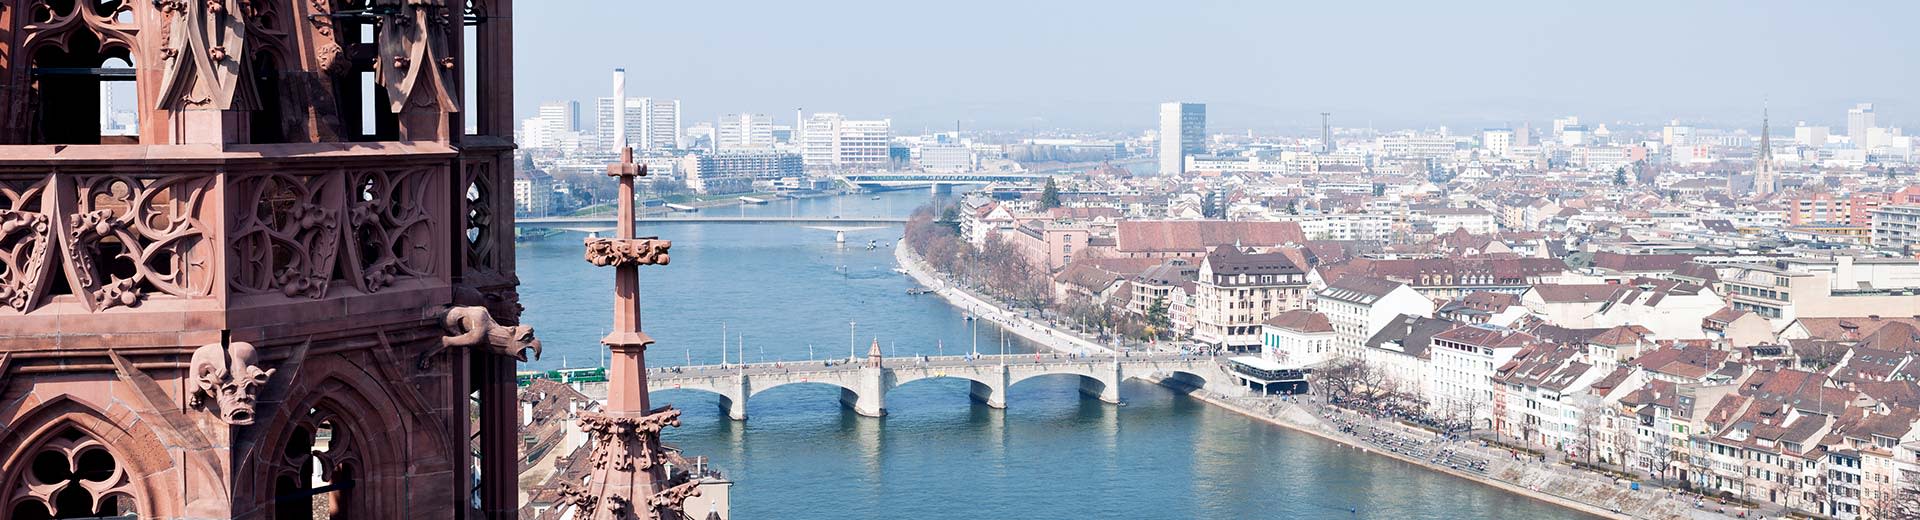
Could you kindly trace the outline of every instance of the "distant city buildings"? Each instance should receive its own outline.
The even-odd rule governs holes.
[[[827,171],[851,171],[885,169],[891,162],[890,150],[892,138],[890,120],[852,120],[836,113],[815,113],[804,124],[802,153],[806,168]]]
[[[716,129],[716,146],[721,149],[770,149],[775,145],[774,127],[771,117],[764,114],[737,113],[724,115]]]
[[[1177,175],[1185,172],[1186,156],[1206,154],[1206,105],[1199,103],[1169,102],[1160,105],[1159,120],[1159,171],[1161,175]]]
[[[702,194],[727,194],[754,191],[756,182],[765,182],[770,186],[773,181],[788,178],[799,178],[805,176],[805,169],[800,156],[792,153],[767,150],[722,150],[717,152],[688,154],[681,161],[681,170],[688,188]]]

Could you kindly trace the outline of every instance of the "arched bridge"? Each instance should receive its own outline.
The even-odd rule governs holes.
[[[970,358],[961,356],[898,359],[869,358],[856,363],[839,362],[829,367],[822,362],[768,363],[723,366],[715,365],[652,370],[648,376],[649,393],[667,390],[695,390],[719,394],[722,409],[734,420],[746,420],[746,401],[757,393],[789,384],[818,383],[840,387],[841,401],[863,416],[879,417],[886,413],[885,396],[892,389],[923,379],[952,378],[970,380],[973,399],[995,408],[1006,408],[1007,388],[1022,381],[1041,376],[1067,374],[1080,376],[1080,393],[1118,404],[1120,383],[1128,379],[1156,378],[1165,383],[1200,389],[1224,389],[1237,385],[1224,366],[1209,357],[1162,354],[1120,357],[1077,357],[1027,354]],[[585,383],[581,391],[598,400],[606,395],[605,383]]]

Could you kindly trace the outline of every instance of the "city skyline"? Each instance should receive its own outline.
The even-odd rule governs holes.
[[[1062,129],[1133,132],[1150,127],[1151,105],[1175,99],[1207,103],[1214,109],[1209,128],[1310,134],[1319,128],[1319,112],[1332,112],[1335,127],[1476,129],[1576,115],[1596,122],[1658,124],[1674,119],[1701,126],[1757,129],[1759,106],[1769,104],[1776,124],[1843,125],[1843,107],[1869,101],[1880,108],[1885,126],[1913,126],[1919,104],[1899,86],[1916,80],[1907,69],[1885,66],[1920,50],[1920,39],[1899,35],[1891,24],[1917,7],[1894,3],[1809,6],[1776,3],[1600,6],[1395,6],[1404,16],[1380,18],[1375,10],[1341,6],[1232,6],[1204,5],[1162,13],[1138,4],[1066,4],[919,12],[861,3],[820,6],[767,5],[723,11],[692,4],[656,6],[656,19],[728,19],[730,38],[716,38],[705,24],[648,26],[649,41],[671,42],[674,53],[559,55],[552,46],[586,43],[617,50],[622,30],[575,30],[613,17],[540,24],[557,13],[611,6],[600,0],[564,0],[556,8],[521,13],[520,78],[516,113],[526,118],[540,102],[602,97],[604,72],[619,66],[633,71],[631,95],[682,99],[690,122],[712,121],[727,113],[789,114],[796,107],[893,121],[903,130],[966,128],[992,130]],[[866,52],[875,66],[852,67],[803,58],[807,55],[848,56],[850,51]],[[936,14],[944,21],[934,26],[918,22]],[[544,32],[571,26],[564,39]]]

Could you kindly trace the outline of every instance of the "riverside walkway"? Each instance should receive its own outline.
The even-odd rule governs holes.
[[[1087,356],[1042,353],[1036,354],[965,356],[932,356],[884,359],[875,351],[862,361],[814,361],[671,367],[651,370],[648,376],[648,391],[693,390],[719,394],[723,410],[734,420],[746,420],[746,401],[754,395],[773,388],[793,384],[824,384],[840,388],[840,400],[861,415],[876,417],[886,414],[885,395],[893,389],[922,379],[967,379],[973,399],[995,408],[1007,407],[1006,389],[1025,380],[1048,375],[1079,375],[1081,392],[1109,403],[1119,403],[1119,383],[1128,379],[1143,379],[1191,389],[1231,389],[1236,383],[1224,365],[1210,357],[1170,354]],[[581,391],[596,400],[606,397],[605,382],[582,383]]]

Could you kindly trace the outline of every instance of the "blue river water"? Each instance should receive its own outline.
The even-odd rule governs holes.
[[[1252,420],[1153,385],[1133,381],[1122,386],[1123,407],[1083,398],[1072,375],[1032,379],[1010,388],[1005,411],[972,403],[963,380],[923,380],[889,392],[885,418],[864,418],[841,406],[836,388],[818,384],[788,385],[752,397],[746,423],[728,420],[713,395],[690,391],[659,392],[653,399],[685,409],[682,425],[664,437],[691,455],[705,455],[735,481],[732,508],[738,519],[949,519],[1522,518],[1536,520],[1586,516]],[[1002,335],[989,324],[973,322],[934,296],[907,295],[911,280],[894,272],[892,248],[901,226],[849,231],[846,245],[835,244],[833,231],[783,224],[673,223],[644,225],[641,233],[673,240],[672,265],[642,270],[643,325],[658,343],[648,350],[649,365],[710,364],[727,361],[795,361],[847,357],[850,341],[860,357],[877,338],[889,356],[965,352],[998,353]],[[532,369],[598,365],[611,314],[612,269],[597,269],[583,261],[579,234],[521,244],[517,249],[524,317],[546,344],[545,358],[526,365]],[[703,210],[703,216],[904,216],[933,196],[925,189]],[[1031,352],[1036,347],[1007,335],[1008,352]]]

